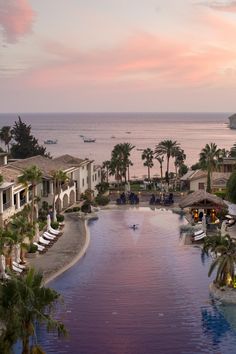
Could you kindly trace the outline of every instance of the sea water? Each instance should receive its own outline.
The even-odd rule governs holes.
[[[129,142],[135,147],[132,151],[131,158],[133,165],[130,169],[130,176],[144,177],[147,173],[147,168],[143,166],[143,162],[141,158],[142,153],[142,149],[149,148],[154,149],[159,142],[166,139],[176,140],[184,150],[187,156],[186,165],[191,165],[198,161],[200,150],[208,143],[214,142],[221,148],[229,149],[236,141],[236,130],[229,129],[228,124],[228,113],[39,113],[20,114],[23,121],[32,126],[32,132],[42,145],[46,139],[57,139],[58,143],[54,145],[44,145],[54,158],[55,157],[66,153],[83,158],[89,158],[100,164],[104,161],[110,159],[113,146],[119,143]],[[17,114],[0,114],[0,126],[7,125],[13,125],[17,118]],[[151,175],[160,175],[159,163],[154,159],[154,166],[151,170]],[[95,143],[84,143],[82,136],[96,139]]]

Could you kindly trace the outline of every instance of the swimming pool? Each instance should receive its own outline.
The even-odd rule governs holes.
[[[236,334],[233,323],[235,307],[224,307],[211,301],[208,291],[209,279],[207,275],[210,260],[201,261],[201,250],[197,247],[183,245],[179,235],[179,227],[184,221],[169,211],[136,207],[124,210],[106,210],[99,212],[99,219],[90,223],[91,243],[87,253],[83,259],[73,267],[49,284],[64,296],[64,306],[57,314],[63,320],[70,332],[68,339],[60,340],[53,334],[48,334],[42,329],[38,331],[38,338],[47,353],[98,354],[165,354],[233,353],[236,345]],[[128,227],[138,223],[138,229],[134,230]]]

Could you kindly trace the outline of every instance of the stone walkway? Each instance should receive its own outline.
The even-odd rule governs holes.
[[[89,234],[86,230],[86,221],[79,218],[77,214],[65,214],[65,226],[63,230],[63,235],[59,237],[53,246],[48,249],[46,253],[38,255],[37,257],[32,259],[28,259],[30,266],[34,267],[37,271],[41,271],[43,274],[45,282],[46,284],[48,282],[58,275],[66,270],[74,264],[80,258],[84,255],[88,246],[89,240]]]

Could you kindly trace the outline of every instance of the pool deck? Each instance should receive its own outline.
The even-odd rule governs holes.
[[[59,237],[57,241],[44,254],[39,254],[36,258],[28,259],[30,267],[34,267],[38,271],[42,272],[44,279],[45,284],[49,282],[75,264],[80,258],[84,256],[89,245],[90,239],[89,232],[87,226],[87,220],[84,218],[79,218],[78,214],[73,213],[71,214],[65,214],[65,226],[63,230],[63,235]]]

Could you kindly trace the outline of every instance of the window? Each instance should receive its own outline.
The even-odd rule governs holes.
[[[82,180],[82,185],[84,188],[84,177]]]
[[[200,190],[204,190],[205,188],[205,184],[201,182],[198,184],[198,189]]]

